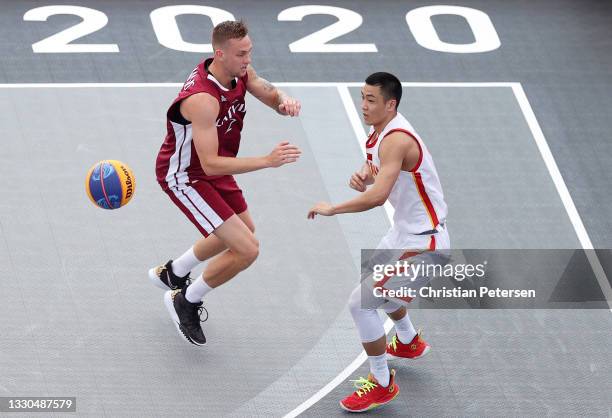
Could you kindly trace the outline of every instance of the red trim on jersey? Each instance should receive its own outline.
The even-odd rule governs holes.
[[[367,153],[367,161],[370,161],[371,162],[373,158],[372,159],[372,155],[371,153]]]
[[[430,218],[432,225],[432,229],[434,229],[438,226],[439,222],[435,209],[425,189],[424,184],[422,180],[421,173],[417,172],[413,172],[413,178],[418,191],[421,198],[426,208],[426,210]]]
[[[398,128],[390,130],[383,138],[384,139],[385,138],[392,133],[397,132],[402,132],[406,134],[411,138],[414,139],[417,144],[419,148],[419,157],[417,162],[415,165],[409,172],[416,172],[420,166],[422,162],[423,156],[423,152],[420,143],[414,134],[404,129]]]
[[[419,168],[422,162],[423,157],[423,153],[422,148],[418,140],[416,141],[419,148],[419,157],[417,162],[415,165],[409,172],[416,172]]]
[[[366,143],[366,149],[371,148],[375,146],[378,140],[378,136],[380,136],[374,131],[368,138],[368,139]]]

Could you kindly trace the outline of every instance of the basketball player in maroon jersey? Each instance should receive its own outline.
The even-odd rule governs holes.
[[[228,281],[255,261],[259,251],[259,243],[254,234],[254,224],[241,190],[232,175],[295,163],[301,152],[298,147],[287,142],[281,142],[267,155],[256,157],[237,157],[245,113],[245,95],[247,91],[282,115],[299,116],[300,103],[257,75],[250,65],[252,46],[247,27],[243,22],[226,21],[214,27],[212,38],[214,56],[203,61],[192,72],[167,112],[167,135],[157,157],[156,172],[158,182],[171,199],[204,236],[181,256],[149,271],[149,279],[157,286],[168,290],[164,297],[164,302],[179,332],[188,342],[200,346],[206,342],[200,323],[199,313],[202,309],[202,300],[207,293]],[[188,281],[190,271],[199,264],[210,259],[201,277],[192,282]]]

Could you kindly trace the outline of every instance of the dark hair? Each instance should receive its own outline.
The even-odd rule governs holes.
[[[216,48],[222,47],[224,43],[230,39],[240,39],[245,37],[248,33],[248,29],[244,21],[240,20],[241,21],[225,21],[220,23],[214,27],[212,35],[212,43],[215,49]]]
[[[385,101],[392,99],[396,99],[396,110],[399,105],[402,94],[402,85],[398,78],[392,74],[385,72],[377,72],[370,75],[366,78],[365,83],[372,86],[379,86],[383,97]]]

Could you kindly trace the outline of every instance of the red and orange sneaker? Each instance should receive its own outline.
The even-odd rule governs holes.
[[[389,384],[387,387],[382,387],[370,373],[367,379],[361,377],[357,380],[353,381],[357,391],[340,401],[340,406],[345,410],[351,412],[363,412],[378,407],[387,403],[394,399],[400,392],[399,388],[394,381],[395,370],[391,370]]]
[[[402,343],[397,337],[397,334],[394,335],[391,341],[387,346],[387,360],[400,359],[415,359],[423,357],[431,350],[431,346],[426,342],[423,339],[421,335],[421,330],[419,330],[411,342],[407,344]]]

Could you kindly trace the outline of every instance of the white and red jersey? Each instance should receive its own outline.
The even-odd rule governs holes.
[[[167,134],[158,154],[156,162],[156,173],[158,182],[164,187],[178,187],[196,179],[207,180],[219,178],[224,176],[208,176],[204,171],[199,160],[193,141],[191,122],[185,119],[180,112],[180,102],[193,94],[205,92],[216,98],[219,103],[219,111],[216,117],[217,134],[219,143],[218,150],[218,156],[236,157],[239,148],[244,117],[246,113],[245,98],[247,87],[248,75],[233,80],[231,90],[225,87],[207,70],[213,58],[209,58],[198,65],[190,74],[178,95],[169,108],[167,114]]]
[[[447,209],[440,181],[432,157],[424,143],[403,115],[399,113],[386,125],[379,135],[372,127],[366,144],[366,153],[367,163],[374,178],[380,170],[379,148],[385,137],[394,132],[400,131],[405,133],[410,137],[405,140],[416,140],[420,150],[420,156],[416,165],[408,172],[401,170],[388,199],[395,211],[393,222],[393,229],[397,232],[412,234],[418,234],[435,229],[440,225],[444,225],[447,214]]]

